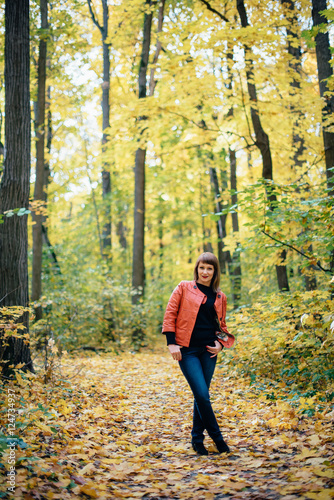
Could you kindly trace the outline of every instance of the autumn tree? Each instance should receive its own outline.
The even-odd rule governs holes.
[[[5,135],[5,151],[4,170],[0,187],[0,215],[12,209],[23,209],[17,214],[24,213],[28,209],[29,199],[30,153],[30,91],[29,87],[30,65],[29,40],[29,0],[6,0],[5,7]],[[28,306],[29,298],[28,294],[27,213],[21,216],[4,217],[3,222],[0,226],[0,294],[1,306]],[[29,345],[24,338],[8,337],[8,344],[3,353],[4,375],[10,373],[10,366],[24,363],[24,369],[33,370],[30,354]],[[29,319],[28,312],[24,312],[20,320],[24,325],[27,333],[29,326]]]

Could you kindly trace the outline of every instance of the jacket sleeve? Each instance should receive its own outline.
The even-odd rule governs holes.
[[[228,330],[226,326],[225,320],[226,314],[226,306],[227,300],[225,295],[223,293],[222,300],[222,316],[220,320],[220,324],[221,330],[225,333],[226,333],[227,338],[224,340],[218,339],[218,340],[222,345],[223,347],[230,348],[234,345],[235,339],[234,335],[231,334]]]
[[[220,326],[222,331],[225,333],[229,334],[230,333],[227,328],[225,320],[226,316],[227,303],[227,299],[225,294],[223,294],[222,301],[222,318],[220,322]]]
[[[171,295],[167,305],[164,317],[162,329],[162,333],[169,332],[175,332],[176,328],[176,322],[179,309],[182,296],[182,287],[181,282],[174,290]]]

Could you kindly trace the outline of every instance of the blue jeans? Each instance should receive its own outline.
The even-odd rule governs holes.
[[[222,435],[212,408],[210,400],[209,389],[216,363],[217,357],[210,358],[212,354],[208,352],[205,346],[203,347],[182,347],[181,351],[182,359],[179,363],[181,369],[194,395],[193,426],[191,434],[193,443],[203,443],[204,437],[204,429],[206,429],[210,437],[215,441],[222,439]]]

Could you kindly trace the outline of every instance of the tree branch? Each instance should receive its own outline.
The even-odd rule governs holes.
[[[179,113],[172,111],[168,109],[163,109],[163,111],[167,111],[167,112],[175,115],[180,117],[189,122],[193,124],[197,127],[203,130],[216,132],[220,132],[220,130],[219,128],[213,129],[206,127],[200,124],[195,122],[194,120],[187,117]]]
[[[158,25],[157,36],[156,51],[153,59],[152,66],[150,71],[149,94],[151,96],[153,96],[155,87],[156,85],[156,81],[154,80],[155,64],[157,63],[162,46],[160,41],[159,38],[159,34],[162,30],[164,15],[165,0],[161,0],[158,17]]]
[[[314,258],[307,255],[291,245],[283,242],[277,239],[266,232],[267,231],[262,230],[261,232],[273,240],[284,246],[286,246],[290,248],[298,253],[304,257],[310,260],[314,260]],[[319,263],[318,261],[316,264],[313,264],[316,266],[324,272],[326,273],[330,273],[331,275],[331,271],[332,270],[323,268]]]
[[[89,9],[93,23],[97,26],[100,31],[103,37],[104,33],[104,30],[99,23],[97,19],[93,10],[92,4],[92,0],[87,0]]]
[[[207,8],[210,11],[217,15],[223,20],[228,23],[229,21],[226,17],[211,6],[207,0],[200,0]]]
[[[1,300],[0,298],[0,303],[8,296],[12,293],[13,293],[22,287],[22,284],[20,285],[16,288],[13,290],[9,292],[3,297],[2,298]]]

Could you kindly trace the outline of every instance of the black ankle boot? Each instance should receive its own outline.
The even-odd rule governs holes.
[[[192,442],[192,446],[195,452],[200,455],[208,455],[208,452],[206,448],[205,448],[203,443],[200,443]]]
[[[215,444],[217,448],[219,453],[229,453],[230,451],[230,450],[228,446],[224,440],[225,439],[222,439],[218,441],[215,441]]]

